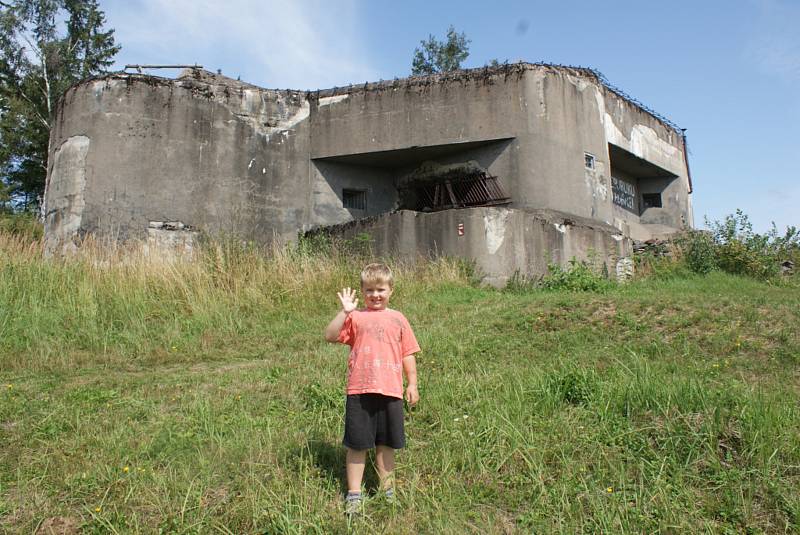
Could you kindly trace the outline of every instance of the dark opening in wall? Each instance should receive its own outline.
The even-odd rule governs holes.
[[[499,138],[487,140],[424,146],[361,153],[343,154],[312,158],[313,204],[312,221],[318,225],[330,225],[391,212],[398,209],[429,211],[494,204],[511,203],[497,178],[490,175],[489,169],[495,164],[498,173],[508,170],[508,152],[514,138]]]
[[[645,208],[654,207],[661,208],[662,204],[661,193],[642,193],[643,207]]]
[[[660,210],[647,210],[651,208],[663,208],[663,193],[678,176],[673,173],[631,153],[625,149],[609,143],[609,150],[612,190],[612,201],[614,205],[641,218],[642,223],[655,222],[663,222],[665,217]],[[670,221],[675,227],[677,225]]]
[[[437,211],[446,209],[506,204],[510,202],[510,198],[506,195],[495,176],[490,176],[481,171],[454,170],[430,179],[409,182],[399,189],[400,209],[406,209],[418,211]]]
[[[367,208],[367,194],[366,190],[343,189],[342,194],[343,207],[348,209],[361,210],[365,211]]]

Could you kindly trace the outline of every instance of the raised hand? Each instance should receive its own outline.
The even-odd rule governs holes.
[[[356,297],[357,294],[356,291],[350,288],[344,288],[342,291],[337,293],[342,305],[342,309],[345,313],[349,313],[356,309],[358,301]]]

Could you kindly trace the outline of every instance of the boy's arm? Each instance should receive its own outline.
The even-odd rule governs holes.
[[[342,303],[342,308],[325,329],[325,339],[329,342],[337,342],[340,333],[347,317],[357,306],[358,299],[355,296],[357,291],[346,288],[336,294]]]
[[[406,399],[410,405],[414,405],[419,401],[419,396],[417,382],[417,375],[415,354],[411,354],[403,358],[403,370],[406,376],[407,381],[406,392]]]
[[[340,310],[325,329],[325,340],[329,342],[337,342],[341,331],[349,312],[345,312],[344,310]]]

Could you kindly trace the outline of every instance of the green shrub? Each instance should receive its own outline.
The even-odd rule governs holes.
[[[683,279],[691,275],[693,271],[682,258],[677,257],[673,254],[666,256],[657,256],[648,252],[634,255],[635,269],[634,277],[638,279],[652,278],[662,280],[668,280]]]
[[[800,235],[795,227],[789,227],[783,236],[779,235],[774,222],[771,230],[765,234],[755,233],[747,215],[738,209],[735,214],[729,215],[721,222],[707,223],[711,231],[716,248],[717,263],[720,269],[730,273],[750,276],[761,279],[766,279],[776,276],[780,271],[780,262],[794,256],[800,244]]]
[[[539,280],[535,278],[524,275],[518,270],[516,270],[508,280],[504,288],[505,291],[516,293],[522,293],[534,290],[539,288]]]
[[[706,274],[716,269],[730,273],[765,280],[779,275],[781,262],[788,260],[796,263],[800,256],[800,234],[796,227],[788,227],[783,235],[779,235],[774,222],[771,230],[763,235],[754,232],[748,216],[738,209],[734,214],[726,216],[722,221],[706,222],[709,231],[688,231],[676,240],[686,266],[692,271],[699,274]]]
[[[509,279],[504,287],[504,291],[515,293],[523,293],[541,289],[548,290],[563,290],[583,292],[598,292],[607,290],[614,284],[608,277],[607,271],[599,273],[588,263],[584,261],[579,261],[574,258],[569,261],[567,268],[554,263],[548,263],[548,273],[540,277],[529,277],[517,270]]]
[[[718,268],[716,246],[712,235],[707,232],[701,231],[688,231],[679,241],[679,246],[682,247],[685,261],[690,270],[695,273],[702,274],[706,274]]]
[[[541,280],[540,284],[542,288],[550,290],[559,290],[580,291],[597,292],[606,290],[613,286],[613,282],[598,273],[586,261],[578,261],[574,258],[569,261],[569,265],[565,268],[556,264],[548,264],[548,273]]]

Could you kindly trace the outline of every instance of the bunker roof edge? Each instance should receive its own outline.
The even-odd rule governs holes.
[[[651,116],[685,140],[685,130],[663,115],[655,111],[612,84],[608,80],[601,72],[594,68],[541,62],[520,62],[473,68],[421,76],[414,76],[354,84],[324,89],[310,90],[265,88],[202,69],[186,68],[176,79],[146,74],[118,71],[88,78],[75,83],[64,92],[63,98],[72,90],[84,84],[99,80],[114,79],[135,80],[150,84],[167,86],[182,82],[195,82],[228,87],[234,89],[245,89],[302,94],[311,99],[407,87],[422,86],[452,82],[473,80],[494,75],[511,76],[521,76],[524,72],[539,69],[549,69],[588,78],[625,101]]]

